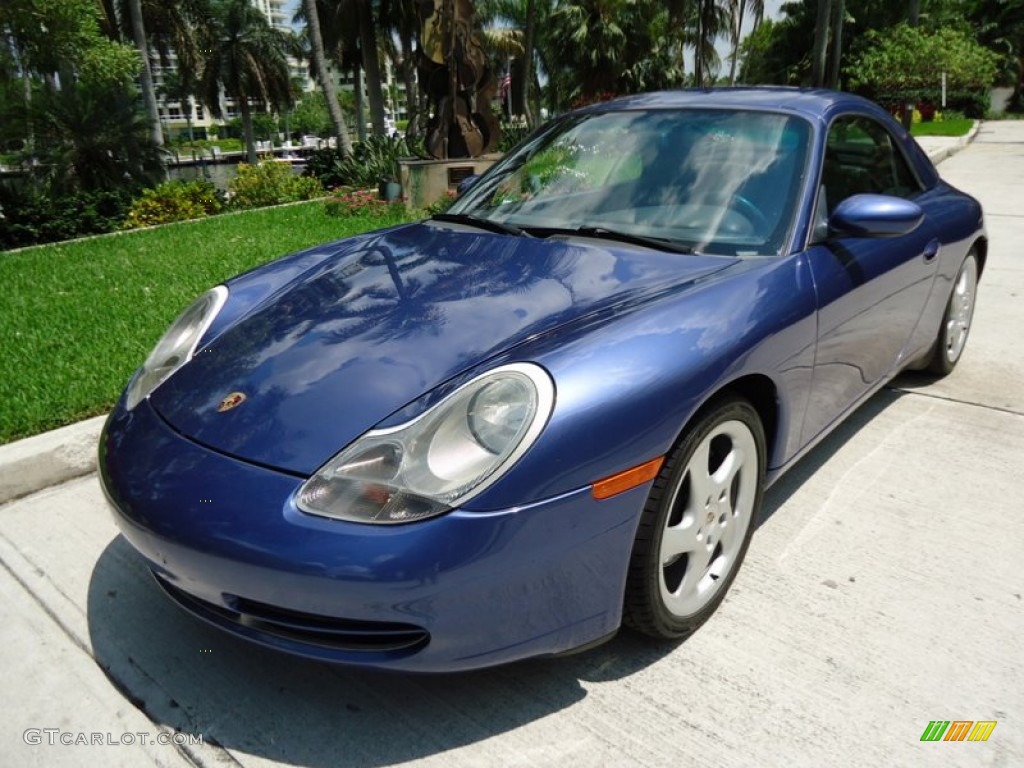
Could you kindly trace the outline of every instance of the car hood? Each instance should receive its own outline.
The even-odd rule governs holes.
[[[362,433],[447,380],[511,348],[586,317],[608,318],[662,294],[676,292],[736,261],[721,257],[674,254],[595,240],[511,237],[426,222],[336,243],[332,255],[242,315],[151,396],[151,404],[177,430],[214,450],[305,476]],[[221,402],[234,392],[245,396],[237,406],[225,411]]]

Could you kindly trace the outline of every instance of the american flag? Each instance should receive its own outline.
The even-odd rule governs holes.
[[[511,87],[511,77],[510,73],[506,73],[500,80],[500,95],[503,100],[506,97]]]

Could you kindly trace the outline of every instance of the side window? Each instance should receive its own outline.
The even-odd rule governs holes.
[[[889,133],[882,125],[867,117],[849,117],[837,120],[831,127],[827,137],[822,180],[827,211],[830,215],[837,204],[852,195],[864,193],[882,194],[910,198],[920,192],[921,188],[906,160]]]

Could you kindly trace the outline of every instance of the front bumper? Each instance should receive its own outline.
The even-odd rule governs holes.
[[[629,556],[647,485],[603,501],[593,500],[588,487],[524,507],[484,513],[457,510],[433,519],[400,526],[373,526],[313,517],[298,511],[293,498],[304,479],[255,465],[206,449],[177,433],[144,401],[129,413],[119,406],[107,420],[100,443],[100,477],[124,537],[146,558],[158,581],[179,604],[214,624],[253,641],[320,660],[405,670],[441,672],[476,668],[570,650],[614,632],[619,626]]]

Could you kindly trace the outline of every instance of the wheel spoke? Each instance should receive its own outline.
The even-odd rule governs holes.
[[[696,551],[700,544],[696,537],[697,527],[692,521],[689,525],[685,521],[677,526],[666,528],[663,534],[660,553],[662,565],[666,565],[682,555],[688,555]]]
[[[689,464],[688,469],[690,484],[690,490],[691,506],[696,509],[703,509],[707,503],[711,501],[716,489],[716,484],[709,471],[711,440],[706,438],[698,447],[694,453]]]

